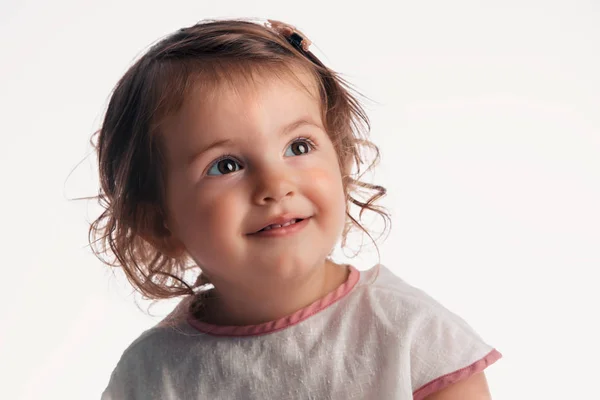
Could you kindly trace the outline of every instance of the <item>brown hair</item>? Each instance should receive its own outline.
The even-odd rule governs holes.
[[[298,65],[313,75],[318,85],[324,126],[337,152],[348,206],[346,211],[347,219],[342,235],[342,248],[352,226],[356,226],[374,240],[366,229],[359,223],[365,210],[373,211],[383,217],[386,229],[391,220],[384,208],[372,204],[387,193],[384,187],[360,181],[360,169],[366,149],[374,150],[375,156],[367,171],[379,162],[379,149],[366,138],[371,127],[368,118],[360,104],[349,92],[350,86],[335,72],[323,65],[313,53],[294,47],[283,35],[268,27],[248,20],[213,20],[203,21],[170,34],[155,44],[126,71],[113,90],[101,128],[92,137],[92,143],[98,156],[101,189],[96,197],[105,211],[90,225],[88,239],[95,255],[106,265],[122,268],[133,287],[149,299],[162,299],[194,293],[194,289],[209,282],[201,275],[191,287],[183,279],[186,271],[200,268],[194,264],[188,266],[189,257],[165,254],[157,245],[146,240],[147,236],[168,238],[169,232],[165,225],[165,161],[158,132],[163,118],[178,110],[190,89],[200,86],[208,93],[218,88],[220,84],[242,78],[251,81],[252,72],[261,71],[273,75]],[[350,214],[350,204],[360,207],[358,220]],[[105,261],[100,255],[109,253],[115,256],[114,261]],[[353,163],[357,169],[355,175],[349,172]],[[366,196],[364,202],[358,198],[359,193]]]

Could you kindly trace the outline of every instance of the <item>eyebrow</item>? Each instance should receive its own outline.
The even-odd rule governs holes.
[[[193,153],[189,156],[187,164],[189,166],[196,160],[204,153],[216,147],[218,147],[232,144],[234,141],[231,139],[221,139],[213,142],[207,145],[198,151]],[[314,122],[311,118],[305,117],[301,117],[301,118],[283,127],[280,133],[281,136],[287,136],[291,132],[295,130],[304,125],[309,125],[317,127],[322,129],[322,126]]]

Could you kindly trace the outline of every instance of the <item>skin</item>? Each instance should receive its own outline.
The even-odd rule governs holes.
[[[341,174],[335,150],[322,123],[316,85],[309,75],[296,70],[296,74],[310,90],[310,94],[291,78],[257,77],[257,86],[220,87],[218,93],[209,103],[198,90],[191,93],[177,113],[166,118],[161,128],[167,161],[167,226],[171,233],[164,251],[172,256],[186,251],[215,285],[215,300],[208,305],[207,322],[228,325],[246,325],[262,323],[287,316],[321,298],[345,282],[349,268],[331,262],[327,258],[340,236],[343,228],[346,206]],[[285,211],[311,217],[303,230],[287,237],[263,238],[246,235],[267,225],[272,219]],[[282,135],[283,127],[301,118],[309,119],[315,125],[304,125]],[[219,165],[232,168],[233,172],[223,173],[214,162],[225,154],[233,155]],[[212,142],[229,138],[231,143],[198,153]],[[298,145],[309,152],[299,155]],[[313,145],[300,137],[310,139]]]
[[[486,377],[484,372],[479,372],[463,380],[457,382],[425,398],[425,400],[492,400]]]

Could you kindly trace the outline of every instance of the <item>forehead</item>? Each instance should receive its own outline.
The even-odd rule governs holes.
[[[320,104],[318,87],[314,76],[307,71],[297,68],[284,69],[258,70],[247,73],[227,76],[227,79],[218,79],[211,87],[195,86],[191,92],[184,101],[183,108],[191,109],[196,113],[200,112],[206,117],[213,116],[217,113],[250,114],[264,108],[269,108],[272,112],[279,108],[284,108],[295,105],[299,108],[306,107],[319,108]]]
[[[318,87],[315,77],[307,71],[297,68],[283,71],[274,71],[264,70],[236,76],[230,76],[210,86],[200,83],[193,86],[186,96],[180,109],[163,120],[161,129],[167,152],[176,157],[182,154],[186,149],[195,148],[222,136],[248,138],[276,130],[301,116],[311,117],[317,123],[322,125],[321,112],[321,105]]]

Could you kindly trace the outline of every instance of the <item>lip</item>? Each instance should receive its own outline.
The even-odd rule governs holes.
[[[251,234],[248,236],[259,237],[279,237],[288,236],[296,233],[302,230],[308,223],[311,217],[307,217],[300,221],[288,226],[279,228],[275,228],[265,231],[259,231]],[[278,224],[284,223],[295,218],[287,218]],[[273,222],[265,226],[276,224],[279,222]]]

